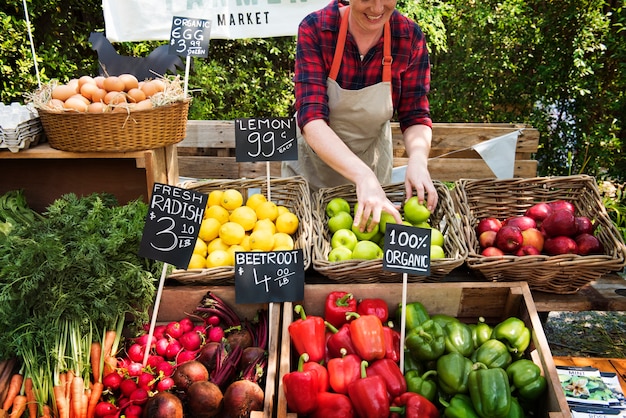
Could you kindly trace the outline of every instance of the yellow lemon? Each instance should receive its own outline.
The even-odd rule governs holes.
[[[255,225],[257,221],[257,216],[255,212],[251,207],[245,206],[240,206],[232,211],[229,217],[229,221],[238,223],[243,226],[245,231],[252,230]]]
[[[278,232],[282,232],[290,235],[295,233],[297,231],[299,224],[299,219],[295,214],[291,212],[287,212],[279,216],[276,220],[276,229]]]
[[[207,253],[209,254],[217,250],[227,250],[229,247],[229,245],[224,243],[222,239],[218,237],[210,242],[207,246]]]
[[[228,210],[231,211],[239,207],[243,204],[243,198],[242,193],[235,189],[226,189],[223,193],[221,200],[221,205]]]
[[[206,259],[205,257],[201,255],[193,252],[189,263],[187,268],[190,269],[201,269],[206,268]]]
[[[291,235],[282,232],[278,232],[273,235],[274,239],[274,244],[273,249],[274,251],[283,250],[292,250],[294,247],[294,241]]]
[[[225,244],[230,245],[240,244],[242,240],[245,235],[245,231],[244,227],[237,223],[229,221],[222,225],[219,230],[219,236]]]
[[[218,220],[222,224],[228,221],[230,214],[228,210],[218,204],[219,205],[213,205],[207,208],[204,215],[205,218],[213,218]]]
[[[230,264],[230,256],[227,251],[223,250],[216,250],[208,255],[206,263],[208,268],[220,267],[229,266]]]
[[[267,201],[267,200],[266,196],[260,193],[256,193],[249,196],[246,202],[246,206],[251,207],[249,208],[255,209],[259,204]]]
[[[207,253],[207,245],[202,239],[198,237],[196,240],[194,247],[193,253],[196,253],[204,257],[206,257]]]
[[[227,252],[231,258],[232,259],[232,263],[234,266],[235,262],[235,253],[238,252],[244,252],[246,251],[244,247],[243,246],[239,244],[240,245],[232,245],[228,248]]]
[[[270,251],[274,248],[274,235],[270,231],[263,229],[259,229],[261,230],[253,231],[250,235],[250,246],[251,250]]]
[[[214,190],[209,193],[207,205],[209,207],[217,205],[221,205],[221,202],[224,191],[222,190]]]
[[[250,235],[248,234],[246,234],[239,245],[240,245],[245,249],[242,251],[249,251],[251,250],[250,243]]]
[[[269,230],[273,235],[276,231],[276,228],[275,223],[268,219],[260,219],[262,220],[257,220],[253,229],[253,231],[264,229]]]
[[[290,209],[283,205],[279,205],[277,206],[278,210],[278,216],[283,215],[281,214],[286,213],[290,212]]]
[[[198,235],[198,237],[206,243],[211,241],[217,237],[218,237],[219,230],[222,224],[217,220],[213,218],[207,218],[202,221]]]
[[[259,204],[255,210],[258,219],[270,219],[273,223],[278,216],[278,207],[274,202],[268,201]]]

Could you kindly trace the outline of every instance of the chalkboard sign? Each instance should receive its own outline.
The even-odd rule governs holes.
[[[173,16],[170,38],[169,53],[173,55],[196,57],[208,57],[208,50],[210,38],[211,24],[210,20]]]
[[[394,224],[388,223],[386,228],[385,235],[383,262],[383,269],[386,270],[410,274],[427,276],[430,275],[430,254],[431,230],[427,228],[420,228],[399,224]]]
[[[290,251],[254,252],[235,252],[235,281],[236,303],[262,303],[295,301],[302,300],[304,296],[304,272],[303,253],[301,249],[295,249]]]
[[[165,184],[155,183],[153,189],[145,224],[139,252],[140,256],[167,263],[182,269],[187,268],[193,252],[209,195],[194,191]]]
[[[298,154],[296,136],[296,120],[293,118],[270,118],[262,119],[252,118],[235,120],[236,160],[238,162],[281,161],[298,160]]]

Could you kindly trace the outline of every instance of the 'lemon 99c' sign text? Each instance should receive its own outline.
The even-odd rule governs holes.
[[[240,119],[235,119],[236,161],[241,162],[282,161],[294,160],[298,160],[298,154],[296,136],[296,120],[293,118],[274,118],[260,119],[256,118]]]
[[[405,225],[388,223],[386,228],[383,259],[383,269],[386,270],[410,274],[430,276],[430,255],[431,229],[412,227]]]
[[[153,189],[145,224],[139,252],[140,256],[167,263],[182,269],[187,268],[190,261],[203,217],[208,198],[206,194],[174,186],[159,183],[155,183]]]

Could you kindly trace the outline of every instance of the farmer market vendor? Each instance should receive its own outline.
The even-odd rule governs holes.
[[[295,89],[297,120],[302,135],[299,139],[299,161],[283,162],[283,176],[303,175],[308,180],[312,190],[354,182],[359,203],[354,223],[364,229],[367,219],[372,218],[369,229],[379,222],[382,210],[392,214],[398,223],[402,222],[398,207],[387,198],[381,184],[390,183],[393,165],[393,148],[390,121],[396,112],[409,158],[405,181],[407,201],[415,191],[421,202],[425,201],[431,212],[436,205],[438,197],[427,166],[432,134],[427,94],[430,87],[430,64],[424,35],[418,25],[396,10],[396,0],[352,0],[349,7],[337,0],[333,0],[329,5],[308,15],[299,25],[295,69]]]

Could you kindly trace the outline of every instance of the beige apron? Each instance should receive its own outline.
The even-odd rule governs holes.
[[[356,91],[343,89],[335,82],[340,66],[347,34],[349,7],[346,7],[341,23],[339,36],[331,70],[327,82],[327,92],[329,99],[330,126],[351,150],[373,169],[382,185],[390,182],[393,165],[393,148],[390,121],[393,115],[393,108],[391,90],[391,41],[389,23],[385,24],[384,39],[383,81]],[[333,187],[348,183],[347,179],[340,175],[319,158],[306,142],[298,129],[298,161],[283,161],[283,176],[303,175],[308,181],[313,192],[325,187]]]

